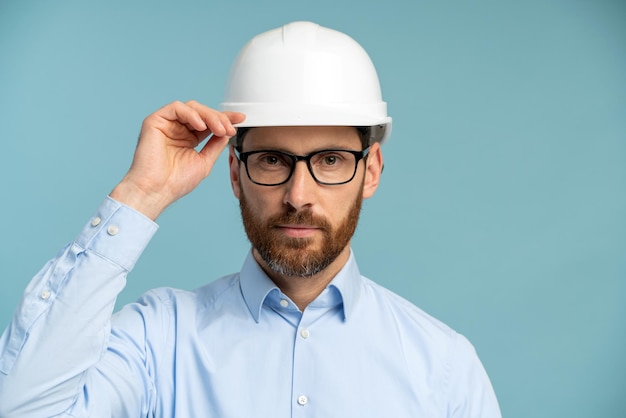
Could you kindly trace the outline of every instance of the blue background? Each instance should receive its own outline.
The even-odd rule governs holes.
[[[6,326],[24,288],[43,263],[71,240],[129,166],[142,118],[172,100],[196,99],[214,107],[220,102],[228,69],[239,49],[254,35],[293,20],[310,20],[349,33],[367,49],[376,64],[394,123],[394,133],[384,148],[386,167],[378,194],[367,202],[353,245],[363,273],[397,292],[467,336],[478,349],[507,417],[626,417],[626,37],[626,1],[454,1],[241,1],[237,2],[179,1],[1,1],[0,8],[0,136],[2,143],[1,181],[0,328]],[[160,230],[131,275],[119,303],[130,302],[147,289],[163,285],[191,288],[239,269],[248,247],[227,177],[226,155],[222,155],[211,178],[159,218]]]

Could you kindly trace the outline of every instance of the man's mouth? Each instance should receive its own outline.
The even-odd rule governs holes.
[[[318,227],[313,225],[297,224],[284,224],[282,225],[277,225],[276,228],[282,232],[286,236],[293,238],[307,238],[311,237],[319,231],[322,230]]]

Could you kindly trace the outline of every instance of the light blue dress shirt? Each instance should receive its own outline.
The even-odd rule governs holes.
[[[333,418],[500,417],[500,412],[491,384],[471,344],[465,338],[405,300],[360,275],[353,255],[328,287],[302,312],[275,286],[249,254],[240,272],[217,280],[193,292],[167,288],[152,290],[111,317],[116,297],[124,286],[126,276],[158,227],[140,214],[108,198],[74,241],[47,264],[29,284],[13,319],[0,340],[0,417],[158,417],[275,418],[298,417]]]

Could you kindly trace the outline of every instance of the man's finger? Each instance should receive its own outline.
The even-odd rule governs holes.
[[[175,101],[165,106],[154,114],[170,122],[178,122],[184,125],[188,125],[199,131],[204,131],[208,128],[206,123],[197,110],[179,101]]]
[[[221,113],[225,115],[226,115],[232,124],[235,124],[243,122],[246,118],[246,115],[239,112],[225,111]]]
[[[235,135],[235,130],[228,118],[224,117],[222,113],[216,110],[210,108],[195,101],[190,101],[185,104],[195,110],[205,123],[210,131],[216,136]]]

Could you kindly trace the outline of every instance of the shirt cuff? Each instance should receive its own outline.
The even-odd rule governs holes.
[[[158,229],[158,225],[141,213],[107,196],[94,215],[87,223],[75,240],[75,243],[86,250],[94,252],[129,271],[132,269],[149,242]]]

